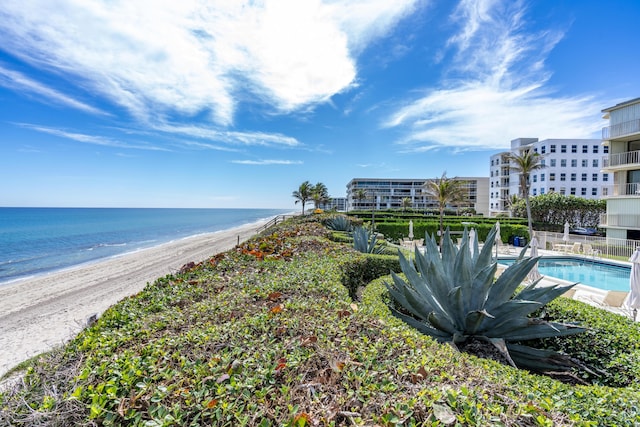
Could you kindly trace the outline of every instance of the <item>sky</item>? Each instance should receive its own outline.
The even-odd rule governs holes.
[[[606,123],[600,110],[640,96],[640,1],[632,0],[294,0],[3,0],[0,12],[0,206],[252,208],[300,209],[291,194],[305,181],[325,184],[333,197],[345,197],[347,184],[354,178],[388,178],[489,177],[489,156],[508,149],[515,138],[599,138]]]

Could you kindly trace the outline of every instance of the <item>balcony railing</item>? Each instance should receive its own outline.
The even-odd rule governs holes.
[[[606,127],[602,129],[602,139],[607,140],[629,135],[636,133],[640,133],[640,119],[636,119],[630,121],[624,122],[614,125]]]
[[[631,196],[640,197],[640,183],[626,183],[628,184],[617,185],[613,185],[605,186],[601,187],[601,193],[603,197]]]
[[[640,151],[629,151],[631,152],[615,153],[603,158],[603,168],[631,165],[640,165]]]
[[[608,226],[619,227],[640,228],[640,215],[636,214],[605,214],[600,220],[600,225],[604,225]]]

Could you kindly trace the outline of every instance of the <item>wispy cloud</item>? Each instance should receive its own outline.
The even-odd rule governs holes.
[[[50,127],[24,123],[14,123],[18,126],[40,132],[83,143],[108,147],[109,147],[156,151],[172,151],[165,148],[146,144],[132,144],[103,136],[91,135]]]
[[[177,2],[158,2],[154,0],[140,0],[133,2],[71,2],[5,0],[0,15],[0,34],[4,49],[34,66],[61,74],[128,110],[138,120],[151,123],[168,118],[190,118],[203,113],[208,114],[212,122],[223,126],[232,125],[237,102],[260,103],[263,111],[280,113],[307,109],[353,86],[356,79],[355,55],[374,39],[383,35],[411,10],[417,0],[324,1],[320,0],[228,1],[185,0]]]
[[[233,145],[252,146],[264,146],[295,147],[301,146],[301,143],[295,138],[278,133],[230,131],[225,130],[218,127],[212,127],[197,125],[185,125],[159,124],[154,126],[155,130],[167,133],[185,135],[192,137],[213,141],[221,142]]]
[[[383,126],[400,128],[406,131],[400,142],[403,151],[421,152],[438,147],[452,147],[457,150],[508,148],[511,139],[523,136],[546,138],[588,138],[599,129],[598,115],[600,108],[591,95],[571,97],[557,96],[549,85],[551,74],[544,66],[547,55],[564,35],[561,31],[528,27],[526,8],[522,1],[500,0],[461,0],[451,18],[460,30],[449,39],[447,46],[454,51],[454,59],[445,79],[437,89],[425,90],[421,96],[407,101],[387,118]]]
[[[45,102],[54,102],[72,108],[92,114],[101,115],[109,115],[106,112],[73,98],[34,80],[17,71],[6,68],[0,64],[0,85],[17,92],[28,93],[36,96],[36,98]]]
[[[276,160],[274,159],[270,160],[264,159],[266,160],[232,160],[231,163],[247,165],[296,165],[303,164],[303,161],[283,160]]]

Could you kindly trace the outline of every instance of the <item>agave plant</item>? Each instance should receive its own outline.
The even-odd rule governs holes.
[[[523,345],[519,342],[533,339],[576,334],[585,330],[575,325],[547,321],[528,316],[575,285],[536,286],[540,279],[517,291],[539,258],[524,257],[526,248],[522,250],[519,258],[494,281],[497,265],[492,259],[491,252],[496,234],[495,226],[488,235],[481,251],[470,251],[468,234],[465,229],[459,250],[453,243],[447,228],[440,253],[435,238],[426,236],[426,253],[415,250],[415,264],[409,261],[399,252],[401,268],[407,280],[392,272],[393,283],[385,283],[389,292],[398,305],[391,303],[390,308],[393,314],[421,332],[429,335],[441,342],[448,342],[458,349],[471,342],[480,340],[493,345],[511,365],[535,371],[547,371],[568,370],[573,367],[584,368],[579,362],[565,355],[549,350],[542,350]]]
[[[340,216],[335,216],[327,220],[326,227],[332,230],[349,232],[354,228],[349,218],[343,215],[338,215]]]
[[[377,240],[376,233],[370,233],[366,228],[362,227],[357,227],[353,230],[353,234],[354,248],[358,251],[364,253],[380,253],[383,249],[382,245],[377,245]]]

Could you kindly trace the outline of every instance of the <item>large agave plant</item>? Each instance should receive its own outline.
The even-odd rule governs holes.
[[[569,357],[553,351],[537,349],[518,343],[525,340],[574,334],[585,331],[575,325],[552,322],[528,316],[533,312],[568,290],[575,285],[536,286],[541,279],[517,291],[539,258],[524,257],[525,247],[517,261],[508,268],[494,281],[497,265],[492,259],[492,252],[496,231],[495,226],[488,235],[481,251],[470,251],[468,234],[465,229],[459,250],[453,243],[447,229],[440,252],[434,237],[426,238],[426,255],[415,250],[415,263],[408,261],[400,251],[400,264],[407,281],[392,272],[393,283],[386,283],[389,293],[403,309],[392,303],[390,308],[394,315],[420,331],[433,337],[442,342],[449,342],[456,347],[461,347],[473,340],[480,340],[493,345],[511,365],[536,371],[548,371],[567,370],[573,367],[584,367]]]
[[[377,245],[377,240],[376,233],[370,233],[366,228],[362,227],[356,227],[353,231],[353,236],[354,248],[358,251],[364,253],[380,253],[384,249],[381,245]]]
[[[337,231],[344,231],[349,232],[354,228],[349,218],[343,215],[338,215],[340,216],[335,216],[326,221],[326,225],[329,229]]]

